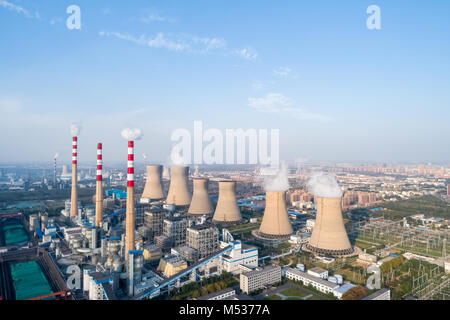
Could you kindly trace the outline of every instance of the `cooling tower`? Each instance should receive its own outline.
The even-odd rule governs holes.
[[[191,200],[191,196],[189,192],[187,183],[188,181],[188,176],[189,168],[185,166],[172,166],[170,169],[170,184],[168,194],[166,200],[166,204],[173,204],[177,206],[186,206],[190,204]]]
[[[208,179],[204,178],[193,178],[193,194],[191,203],[188,212],[189,214],[196,215],[213,214],[213,209],[208,192]]]
[[[96,207],[95,212],[95,225],[98,229],[99,228],[101,223],[103,211],[102,206],[103,197],[102,184],[102,143],[98,143],[97,148],[97,161],[96,184],[96,192],[95,203]]]
[[[77,138],[78,137],[74,136],[72,146],[73,150],[72,155],[72,178],[71,197],[71,201],[70,218],[75,218],[78,214],[78,210],[77,189]]]
[[[127,189],[126,212],[126,220],[125,251],[125,258],[128,259],[129,254],[128,254],[130,250],[135,250],[135,219],[134,196],[134,141],[128,141],[128,153],[127,176]]]
[[[63,165],[62,167],[62,171],[61,176],[68,176],[69,174],[67,170],[67,165]]]
[[[266,203],[265,210],[260,228],[258,233],[261,237],[271,239],[281,239],[288,238],[293,232],[286,207],[286,191],[266,191]]]
[[[164,198],[161,180],[162,180],[162,173],[163,167],[160,165],[148,165],[147,170],[146,181],[143,193],[141,197],[146,199],[157,200]]]
[[[341,198],[328,198],[316,197],[315,201],[316,201],[317,212],[315,224],[311,237],[307,246],[307,248],[313,252],[320,254],[337,255],[347,255],[353,253],[353,249],[348,238],[345,228],[341,208]]]
[[[236,183],[235,181],[219,181],[219,196],[215,212],[213,218],[213,222],[218,223],[235,223],[241,221],[241,213],[238,206],[235,193]]]

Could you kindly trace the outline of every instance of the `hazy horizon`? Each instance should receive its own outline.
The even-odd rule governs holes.
[[[147,153],[147,162],[167,164],[172,145],[170,135],[176,128],[186,128],[192,132],[194,120],[202,121],[206,129],[280,129],[280,160],[292,161],[301,158],[314,162],[393,163],[450,163],[450,41],[448,36],[450,3],[446,1],[421,2],[401,1],[347,1],[343,3],[329,0],[310,2],[286,1],[282,3],[254,1],[237,2],[233,5],[228,1],[176,3],[138,0],[128,3],[112,3],[108,1],[58,1],[0,0],[0,130],[0,163],[52,162],[55,152],[59,153],[58,163],[70,163],[72,148],[70,123],[82,124],[78,151],[80,164],[94,162],[97,142],[103,142],[104,164],[126,162],[127,144],[120,134],[124,127],[141,128],[145,137],[136,143],[136,162],[144,163],[142,154]],[[374,3],[381,8],[382,30],[370,30],[366,27],[367,7]],[[74,4],[81,8],[81,30],[70,30],[66,27],[67,7]]]

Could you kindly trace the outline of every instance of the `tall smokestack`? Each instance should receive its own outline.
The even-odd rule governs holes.
[[[317,209],[317,213],[315,223],[311,237],[307,246],[307,249],[318,254],[333,255],[348,255],[353,253],[353,249],[351,245],[346,232],[341,209],[341,197],[330,198],[320,197],[316,196],[315,200]]]
[[[147,168],[146,183],[141,198],[145,199],[158,200],[163,199],[164,197],[161,180],[162,180],[162,171],[163,169],[161,165],[148,165]]]
[[[213,218],[213,222],[220,223],[234,223],[238,222],[242,219],[240,210],[237,204],[237,201],[235,193],[236,183],[235,181],[219,181],[219,196],[215,212]]]
[[[98,143],[97,148],[97,162],[96,183],[96,208],[95,225],[98,229],[99,228],[101,223],[103,210],[102,207],[103,196],[102,185],[102,143]]]
[[[134,141],[128,141],[128,154],[127,177],[127,190],[126,213],[126,233],[125,254],[127,258],[129,250],[135,250],[135,222],[134,199]]]
[[[293,232],[286,207],[286,191],[266,191],[266,203],[265,210],[261,225],[258,234],[262,237],[270,239],[284,239],[289,237]]]
[[[191,203],[188,212],[189,214],[196,215],[213,214],[213,209],[208,192],[208,182],[209,182],[207,178],[193,178],[193,194]]]
[[[78,209],[77,188],[77,136],[73,136],[73,140],[72,147],[73,145],[72,156],[72,178],[71,199],[71,203],[70,218],[74,218],[77,217],[78,213]]]
[[[56,174],[57,168],[57,158],[58,154],[55,154],[54,159],[54,164],[53,181],[53,187],[56,188],[57,182],[57,172]]]
[[[188,206],[191,202],[191,196],[189,192],[187,182],[188,184],[188,176],[189,168],[185,166],[172,166],[170,169],[170,184],[168,194],[166,200],[166,204],[173,204],[177,206]]]

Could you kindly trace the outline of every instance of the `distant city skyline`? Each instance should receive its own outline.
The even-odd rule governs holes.
[[[96,144],[102,141],[104,164],[126,161],[127,143],[120,135],[123,127],[141,128],[145,136],[135,144],[137,163],[144,163],[143,152],[147,155],[147,163],[168,164],[172,144],[170,134],[179,127],[193,131],[194,120],[203,121],[205,128],[230,129],[280,129],[280,160],[292,161],[298,157],[311,161],[369,163],[450,163],[450,41],[448,37],[450,3],[446,1],[421,2],[405,1],[324,1],[314,2],[285,1],[278,3],[265,1],[227,2],[196,1],[192,3],[136,0],[131,3],[113,3],[106,1],[62,1],[0,0],[0,151],[0,162],[52,162],[55,152],[59,153],[58,163],[69,163],[71,156],[70,123],[82,124],[79,140],[79,164],[95,162]],[[382,30],[368,30],[366,9],[374,4],[381,8]],[[67,7],[74,4],[81,9],[81,30],[70,30],[66,27]]]

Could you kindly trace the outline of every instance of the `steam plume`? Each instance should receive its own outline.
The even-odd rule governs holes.
[[[70,129],[72,136],[77,136],[79,135],[81,130],[81,126],[76,124],[71,124]]]
[[[54,155],[54,159],[57,159],[59,155],[59,153],[57,153]]]
[[[132,129],[130,128],[126,128],[122,130],[121,134],[123,138],[129,141],[139,140],[142,138],[143,134],[141,130],[136,128]]]
[[[266,177],[264,180],[264,187],[266,191],[285,191],[290,188],[289,187],[288,175],[288,171],[286,163],[283,163],[276,174],[271,176]]]
[[[338,198],[342,197],[342,191],[339,186],[334,175],[321,172],[317,173],[313,173],[307,183],[307,188],[310,193],[316,196],[326,198]]]

